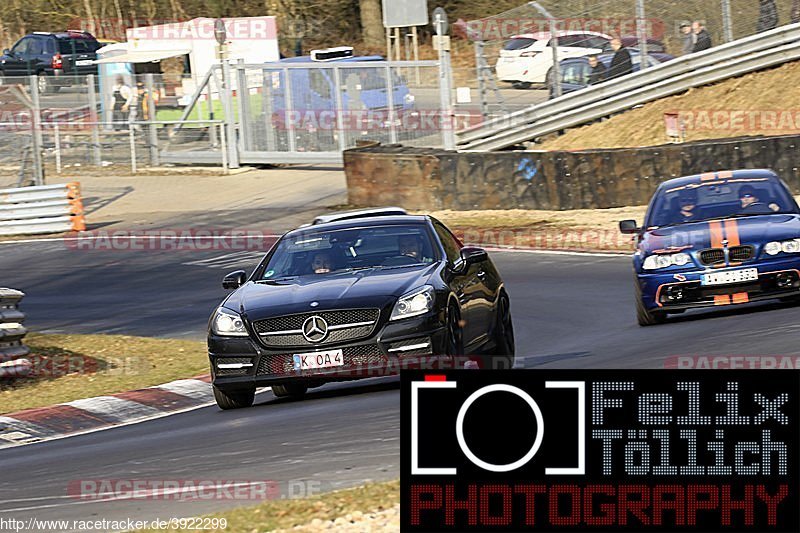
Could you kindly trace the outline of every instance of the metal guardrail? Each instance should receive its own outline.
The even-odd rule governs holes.
[[[29,354],[29,348],[22,342],[28,330],[24,327],[25,314],[18,309],[19,303],[25,295],[22,291],[0,287],[0,380],[27,376],[33,367],[31,361],[25,357]]]
[[[773,66],[800,58],[800,24],[791,24],[721,45],[705,51],[683,57],[634,73],[612,82],[588,88],[488,121],[458,133],[458,150],[489,151],[510,147],[525,141],[610,115],[650,101],[681,92],[687,89]]]
[[[80,184],[76,182],[64,184],[17,188],[0,190],[0,235],[23,235],[53,233],[72,231],[82,231],[86,229],[83,206],[80,191]]]

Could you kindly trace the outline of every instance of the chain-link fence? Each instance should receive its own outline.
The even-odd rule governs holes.
[[[609,67],[615,51],[611,41],[616,36],[631,55],[632,65],[624,73],[650,67],[666,61],[800,20],[800,0],[724,0],[709,2],[690,2],[670,0],[576,0],[570,1],[542,0],[524,4],[518,7],[492,16],[455,25],[454,34],[463,39],[458,48],[477,41],[481,45],[472,79],[467,65],[460,66],[464,85],[481,88],[491,105],[505,99],[505,111],[512,111],[560,94],[585,87],[594,82],[588,56],[597,55],[601,66]],[[490,84],[480,83],[482,60],[501,91],[494,92]],[[558,62],[554,58],[552,32],[555,28]],[[559,73],[561,84],[553,83],[554,71]],[[511,89],[528,89],[523,94]]]
[[[220,120],[199,106],[194,116],[184,117],[184,110],[194,88],[191,81],[180,76],[150,74],[126,75],[101,79],[94,76],[60,78],[57,85],[50,79],[43,83],[44,76],[4,77],[0,94],[0,187],[40,182],[44,175],[68,173],[74,174],[86,167],[102,167],[107,172],[135,173],[141,167],[158,165],[171,159],[193,160],[191,153],[202,153],[207,161],[223,163],[225,141]]]

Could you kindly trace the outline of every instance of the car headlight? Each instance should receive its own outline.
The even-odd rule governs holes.
[[[390,316],[390,320],[396,320],[423,314],[429,311],[433,308],[434,300],[434,287],[427,285],[414,290],[400,297],[394,307]]]
[[[768,255],[775,255],[782,252],[785,253],[800,253],[800,239],[792,239],[792,240],[768,242],[764,247],[764,252]]]
[[[212,332],[217,335],[226,336],[247,336],[248,334],[244,326],[244,322],[239,314],[233,311],[220,307],[217,310],[212,321]]]
[[[660,269],[675,265],[676,266],[682,266],[690,263],[691,259],[688,253],[679,253],[670,254],[650,255],[644,260],[643,269],[648,270],[653,270]]]

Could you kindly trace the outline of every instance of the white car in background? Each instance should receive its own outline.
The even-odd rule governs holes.
[[[553,63],[550,32],[538,32],[513,36],[503,47],[495,67],[497,76],[500,81],[512,83],[515,88],[528,88],[534,85],[545,84],[547,74]],[[591,54],[598,54],[610,48],[611,35],[588,31],[566,31],[558,33],[558,43],[557,52],[559,60]]]

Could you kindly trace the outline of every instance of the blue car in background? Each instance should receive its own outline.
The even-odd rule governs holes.
[[[800,209],[784,183],[770,170],[737,170],[712,172],[668,180],[658,187],[649,205],[643,226],[639,228],[634,220],[620,221],[620,231],[636,235],[637,244],[633,258],[636,313],[639,325],[646,326],[663,322],[668,314],[681,313],[688,309],[727,306],[769,299],[794,300],[800,297]]]
[[[365,111],[388,111],[391,105],[397,113],[414,107],[414,97],[410,92],[406,80],[392,68],[392,79],[388,80],[385,65],[376,63],[374,67],[369,66],[347,67],[353,63],[368,63],[385,61],[382,56],[348,56],[315,61],[313,56],[304,56],[282,59],[279,63],[289,65],[308,65],[308,68],[291,68],[287,70],[291,89],[291,109],[305,113],[317,113],[337,110],[338,105],[348,112]],[[286,82],[282,71],[276,69],[273,73],[273,111],[280,115],[288,108],[286,96]],[[340,76],[338,88],[333,68],[325,68],[330,65],[345,66],[339,70]],[[337,91],[341,94],[340,105],[337,99]]]
[[[414,118],[417,113],[414,96],[409,89],[406,79],[396,68],[387,69],[383,56],[353,56],[353,47],[339,47],[313,51],[310,55],[283,59],[265,66],[264,95],[269,107],[263,111],[271,116],[264,124],[272,124],[277,151],[290,150],[292,137],[297,148],[306,151],[336,152],[343,146],[353,147],[360,140],[373,140],[386,143],[391,141],[391,125],[400,130],[404,120]]]
[[[590,75],[592,69],[587,56],[575,58],[568,58],[559,62],[561,78],[561,94],[567,94],[588,87]],[[672,60],[674,56],[661,52],[649,52],[647,56],[648,68]],[[639,71],[641,67],[641,55],[637,49],[629,48],[633,65],[633,72]],[[598,60],[609,69],[614,52],[598,54]],[[552,69],[548,73],[547,82],[550,99],[555,97]]]

